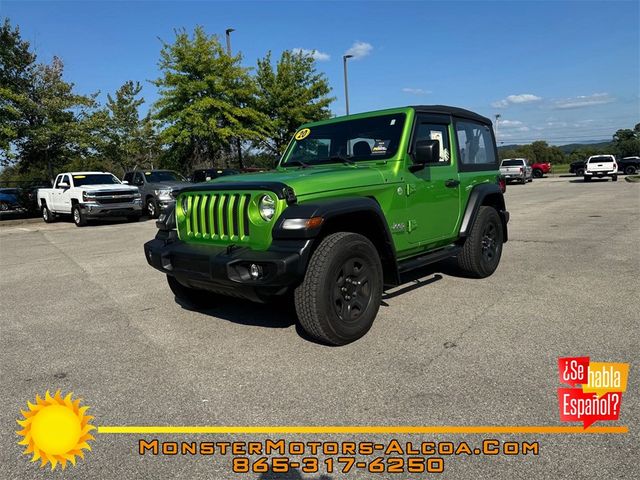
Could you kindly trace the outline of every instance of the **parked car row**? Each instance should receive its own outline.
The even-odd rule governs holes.
[[[241,170],[221,169],[201,169],[193,172],[190,182],[180,174],[170,170],[141,170],[126,172],[122,182],[113,174],[106,172],[67,172],[59,174],[56,178],[52,188],[39,188],[31,203],[37,205],[45,222],[53,222],[58,216],[71,215],[76,226],[85,226],[90,219],[114,216],[125,217],[132,221],[137,221],[144,213],[153,218],[158,218],[161,212],[175,204],[174,192],[192,184],[208,181],[223,176],[241,174]],[[4,189],[5,193],[0,192],[0,209],[17,208],[17,189]]]
[[[617,160],[612,155],[608,155],[609,157],[613,157],[617,165],[617,173],[623,173],[629,175],[633,175],[640,171],[640,156],[625,157]],[[586,169],[587,162],[591,159],[596,157],[600,157],[603,155],[596,155],[598,156],[593,156],[586,160],[573,161],[570,165],[569,172],[574,174],[577,176],[584,176]]]

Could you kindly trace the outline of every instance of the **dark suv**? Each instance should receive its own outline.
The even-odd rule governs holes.
[[[175,200],[172,194],[173,190],[177,190],[183,187],[190,185],[182,175],[170,170],[139,170],[125,173],[124,182],[139,188],[142,198],[144,209],[151,218],[157,218],[161,211],[174,204]]]

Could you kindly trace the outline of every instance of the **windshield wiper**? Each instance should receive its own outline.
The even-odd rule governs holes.
[[[283,166],[286,167],[291,166],[298,165],[303,168],[308,168],[310,165],[300,160],[289,160],[291,161],[287,161]]]
[[[356,163],[352,158],[339,155],[333,155],[335,156],[331,156],[328,160],[329,162],[338,161],[348,165],[355,165]]]

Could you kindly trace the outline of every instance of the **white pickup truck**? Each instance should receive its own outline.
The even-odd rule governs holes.
[[[52,188],[38,189],[37,199],[44,221],[48,223],[53,222],[57,216],[71,214],[76,225],[81,226],[87,225],[87,219],[109,216],[117,216],[126,217],[130,220],[138,220],[142,213],[142,205],[141,196],[137,188],[123,184],[113,174],[105,172],[70,172],[58,174]]]
[[[597,155],[595,156],[590,156],[586,162],[583,175],[584,181],[589,181],[594,177],[601,178],[609,175],[613,181],[617,181],[618,173],[618,166],[614,156],[612,155]]]

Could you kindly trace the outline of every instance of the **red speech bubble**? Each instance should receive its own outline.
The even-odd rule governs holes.
[[[558,397],[560,416],[561,421],[568,422],[578,421],[583,423],[585,429],[598,420],[618,420],[619,416],[622,398],[622,392],[609,392],[599,398],[596,393],[584,393],[581,389],[569,388],[558,388]]]
[[[567,384],[573,386],[580,384],[588,384],[589,357],[562,357],[558,359],[558,366],[560,383]]]

